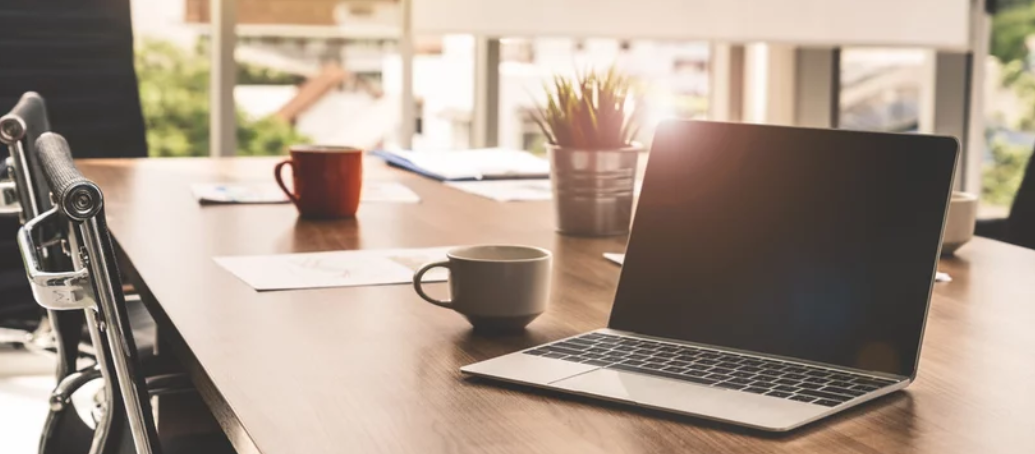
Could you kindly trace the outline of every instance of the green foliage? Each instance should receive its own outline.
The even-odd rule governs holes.
[[[990,48],[990,53],[998,58],[1003,64],[1017,61],[1024,62],[1029,54],[1025,40],[1035,29],[1035,3],[1031,0],[1016,0],[1002,6],[993,18]]]
[[[1018,145],[1009,144],[1001,140],[994,140],[991,146],[991,153],[993,162],[985,166],[983,174],[982,200],[992,205],[1006,206],[1011,204],[1023,178],[1024,167],[1032,154],[1030,148]]]
[[[149,40],[138,41],[136,52],[136,65],[142,106],[145,119],[150,155],[158,157],[207,156],[209,152],[209,64],[204,55],[204,47],[200,46],[192,52],[186,51],[168,42]],[[237,116],[238,155],[282,155],[290,144],[308,142],[306,138],[295,131],[292,126],[275,118],[251,119],[238,109]],[[258,71],[245,69],[251,81],[268,80],[280,80],[285,77],[266,70]]]
[[[629,78],[621,75],[612,67],[605,74],[590,70],[573,78],[554,77],[553,86],[545,87],[548,93],[546,106],[540,106],[534,118],[550,143],[558,146],[588,150],[604,150],[628,147],[638,131],[634,112],[626,112],[626,102],[631,95]]]

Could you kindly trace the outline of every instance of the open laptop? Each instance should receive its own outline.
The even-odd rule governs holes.
[[[915,376],[959,147],[955,138],[672,120],[660,126],[655,137],[608,327],[461,368],[464,373],[716,420],[769,431],[787,431],[908,386]]]

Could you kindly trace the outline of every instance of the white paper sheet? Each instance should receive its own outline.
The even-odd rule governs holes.
[[[250,183],[198,183],[190,186],[194,196],[201,204],[257,204],[288,203],[288,199],[280,188],[275,183],[267,182],[252,182]],[[398,182],[380,181],[369,181],[364,184],[361,194],[361,202],[368,203],[420,203],[420,197],[408,187]]]
[[[447,182],[446,185],[465,192],[502,202],[521,201],[547,201],[552,199],[550,180],[492,180],[488,181]]]
[[[217,263],[258,291],[402,284],[410,284],[416,270],[425,263],[445,259],[449,246],[435,248],[363,250],[271,255],[214,257]],[[448,271],[438,268],[427,273],[424,277],[424,282],[440,282],[447,279]]]
[[[624,264],[625,253],[603,253],[603,257],[608,260],[614,263],[620,265]]]
[[[441,180],[474,180],[521,177],[546,177],[549,173],[549,161],[525,151],[497,148],[441,151],[382,150],[376,153],[414,171],[432,176]]]

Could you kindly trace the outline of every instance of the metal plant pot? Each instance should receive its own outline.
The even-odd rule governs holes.
[[[633,199],[638,156],[643,149],[642,145],[636,144],[627,148],[598,151],[571,149],[553,146],[548,147],[551,164],[551,176],[558,231],[564,234],[583,236],[608,236],[625,234],[629,232],[633,207]]]

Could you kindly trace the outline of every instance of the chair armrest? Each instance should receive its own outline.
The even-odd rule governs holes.
[[[975,235],[1002,241],[1006,239],[1007,219],[1003,218],[998,218],[996,219],[982,219],[977,221],[975,228]]]
[[[194,391],[193,385],[186,374],[166,374],[164,375],[151,376],[146,378],[147,387],[150,395],[155,396],[183,392]]]

